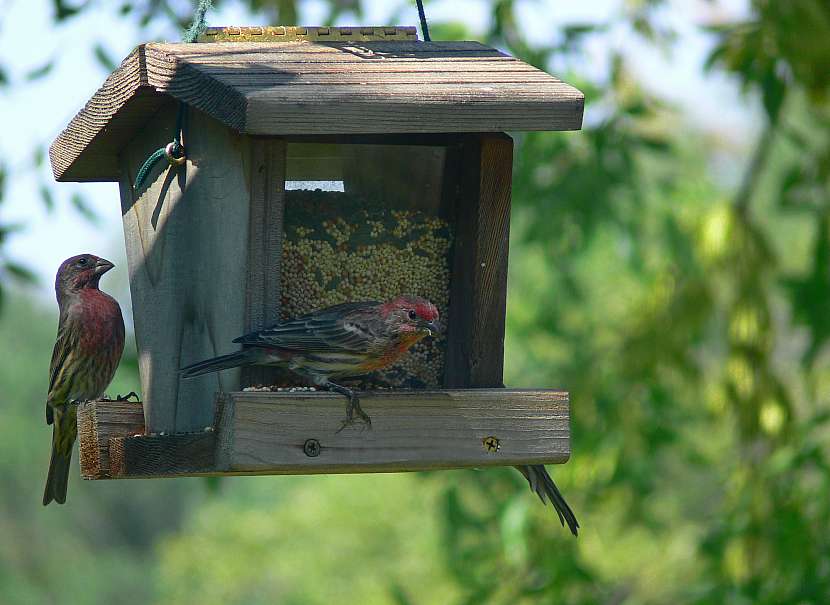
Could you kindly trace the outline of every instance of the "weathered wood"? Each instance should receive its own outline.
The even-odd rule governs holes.
[[[197,42],[283,41],[287,40],[356,41],[401,40],[417,40],[417,32],[415,27],[386,26],[328,27],[284,26],[252,27],[209,27],[198,37]]]
[[[554,391],[493,390],[372,392],[362,395],[361,405],[372,418],[374,429],[361,431],[359,427],[338,432],[345,408],[343,398],[325,393],[233,393],[226,396],[221,431],[233,434],[231,449],[219,453],[218,459],[223,470],[250,473],[320,473],[375,472],[522,464],[561,463],[568,458],[568,410],[566,393]],[[318,457],[305,454],[304,446],[309,439],[317,440],[321,448]],[[483,440],[494,436],[499,442],[498,452],[489,452]]]
[[[352,144],[341,148],[343,160],[343,180],[345,192],[366,200],[391,200],[397,208],[406,208],[437,215],[441,201],[441,193],[444,174],[445,151],[444,147],[369,145]]]
[[[77,418],[79,437],[79,455],[81,476],[85,479],[104,479],[110,477],[109,443],[112,437],[130,436],[145,433],[143,407],[135,402],[85,402],[79,408]]]
[[[194,475],[351,473],[356,472],[389,472],[527,464],[565,463],[570,455],[568,393],[550,390],[476,389],[424,391],[381,391],[362,394],[362,404],[373,420],[373,430],[361,430],[359,426],[339,431],[346,404],[341,396],[319,392],[237,392],[224,394],[220,403],[216,431],[187,435],[162,435],[108,438],[112,475],[125,478]],[[107,417],[99,411],[111,404],[97,403],[98,418]]]
[[[462,181],[456,204],[456,227],[450,300],[449,325],[446,363],[445,386],[449,388],[478,387],[497,387],[502,385],[503,374],[504,323],[506,311],[506,299],[511,181],[512,177],[512,140],[507,135],[485,134],[468,138],[461,151]]]
[[[230,370],[183,381],[176,370],[187,364],[238,349],[231,341],[244,331],[245,325],[250,195],[244,155],[248,153],[248,141],[199,111],[189,111],[190,125],[185,142],[188,155],[187,165],[172,170],[165,162],[156,167],[146,188],[134,192],[132,184],[139,166],[150,153],[172,136],[175,108],[170,107],[156,115],[147,128],[127,147],[122,157],[121,200],[142,390],[148,432],[191,432],[213,424],[213,408],[203,402],[212,400],[216,391],[238,389],[239,370]]]
[[[204,433],[115,437],[110,439],[109,444],[110,478],[143,478],[199,474],[215,471],[216,436],[211,430]]]
[[[285,194],[286,154],[285,140],[273,138],[251,138],[250,167],[248,171],[250,182],[249,242],[248,247],[245,332],[249,332],[262,329],[278,322],[280,318],[281,298],[281,270],[283,223]],[[241,378],[241,387],[273,383],[276,377],[276,370],[262,366],[243,368]]]
[[[127,58],[51,146],[50,155],[57,180],[116,180],[119,171],[114,158],[167,98],[182,100],[236,131],[255,135],[486,132],[510,130],[570,130],[581,126],[583,95],[578,90],[531,66],[476,42],[359,41],[351,42],[264,42],[208,44],[143,44]]]

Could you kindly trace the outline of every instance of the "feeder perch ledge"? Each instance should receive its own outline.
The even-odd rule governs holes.
[[[145,435],[142,407],[130,402],[90,402],[82,405],[78,415],[81,449],[81,475],[86,479],[130,478],[233,475],[391,472],[508,465],[565,463],[569,456],[569,416],[568,393],[550,390],[488,389],[405,391],[380,391],[362,394],[362,404],[373,420],[373,429],[348,428],[338,433],[343,415],[343,397],[327,393],[239,392],[220,394],[216,406],[216,424],[198,433]]]

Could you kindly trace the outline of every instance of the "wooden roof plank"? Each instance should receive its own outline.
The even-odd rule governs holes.
[[[117,180],[117,154],[167,98],[187,103],[237,131],[261,135],[468,132],[515,130],[574,130],[581,126],[583,97],[579,91],[544,72],[477,42],[303,42],[266,43],[146,44],[133,51],[61,133],[50,148],[53,171],[57,180]]]
[[[259,42],[253,43],[245,42],[235,43],[229,42],[216,46],[205,44],[171,43],[150,43],[146,45],[167,53],[183,56],[196,55],[216,56],[220,61],[222,57],[236,53],[253,54],[289,53],[294,54],[299,52],[314,53],[337,53],[342,52],[375,53],[389,56],[404,53],[414,54],[444,52],[482,53],[509,56],[500,51],[476,41],[343,41],[339,42],[305,41],[291,41],[287,42]]]

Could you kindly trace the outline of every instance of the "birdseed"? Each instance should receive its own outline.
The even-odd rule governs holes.
[[[452,233],[447,220],[418,209],[391,208],[381,203],[373,203],[344,192],[318,190],[287,190],[285,208],[282,273],[282,320],[288,319],[344,302],[370,300],[385,301],[404,294],[424,297],[436,305],[444,322],[448,308],[450,276],[449,257],[452,245]],[[401,360],[389,368],[369,374],[358,386],[362,388],[394,387],[399,388],[417,388],[440,387],[443,382],[446,336],[441,334],[429,337],[416,344]]]

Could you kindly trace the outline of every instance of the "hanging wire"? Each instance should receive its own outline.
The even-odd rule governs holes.
[[[431,41],[428,24],[426,19],[424,7],[423,0],[416,0],[416,2],[420,20],[422,33],[424,40],[428,42]]]

